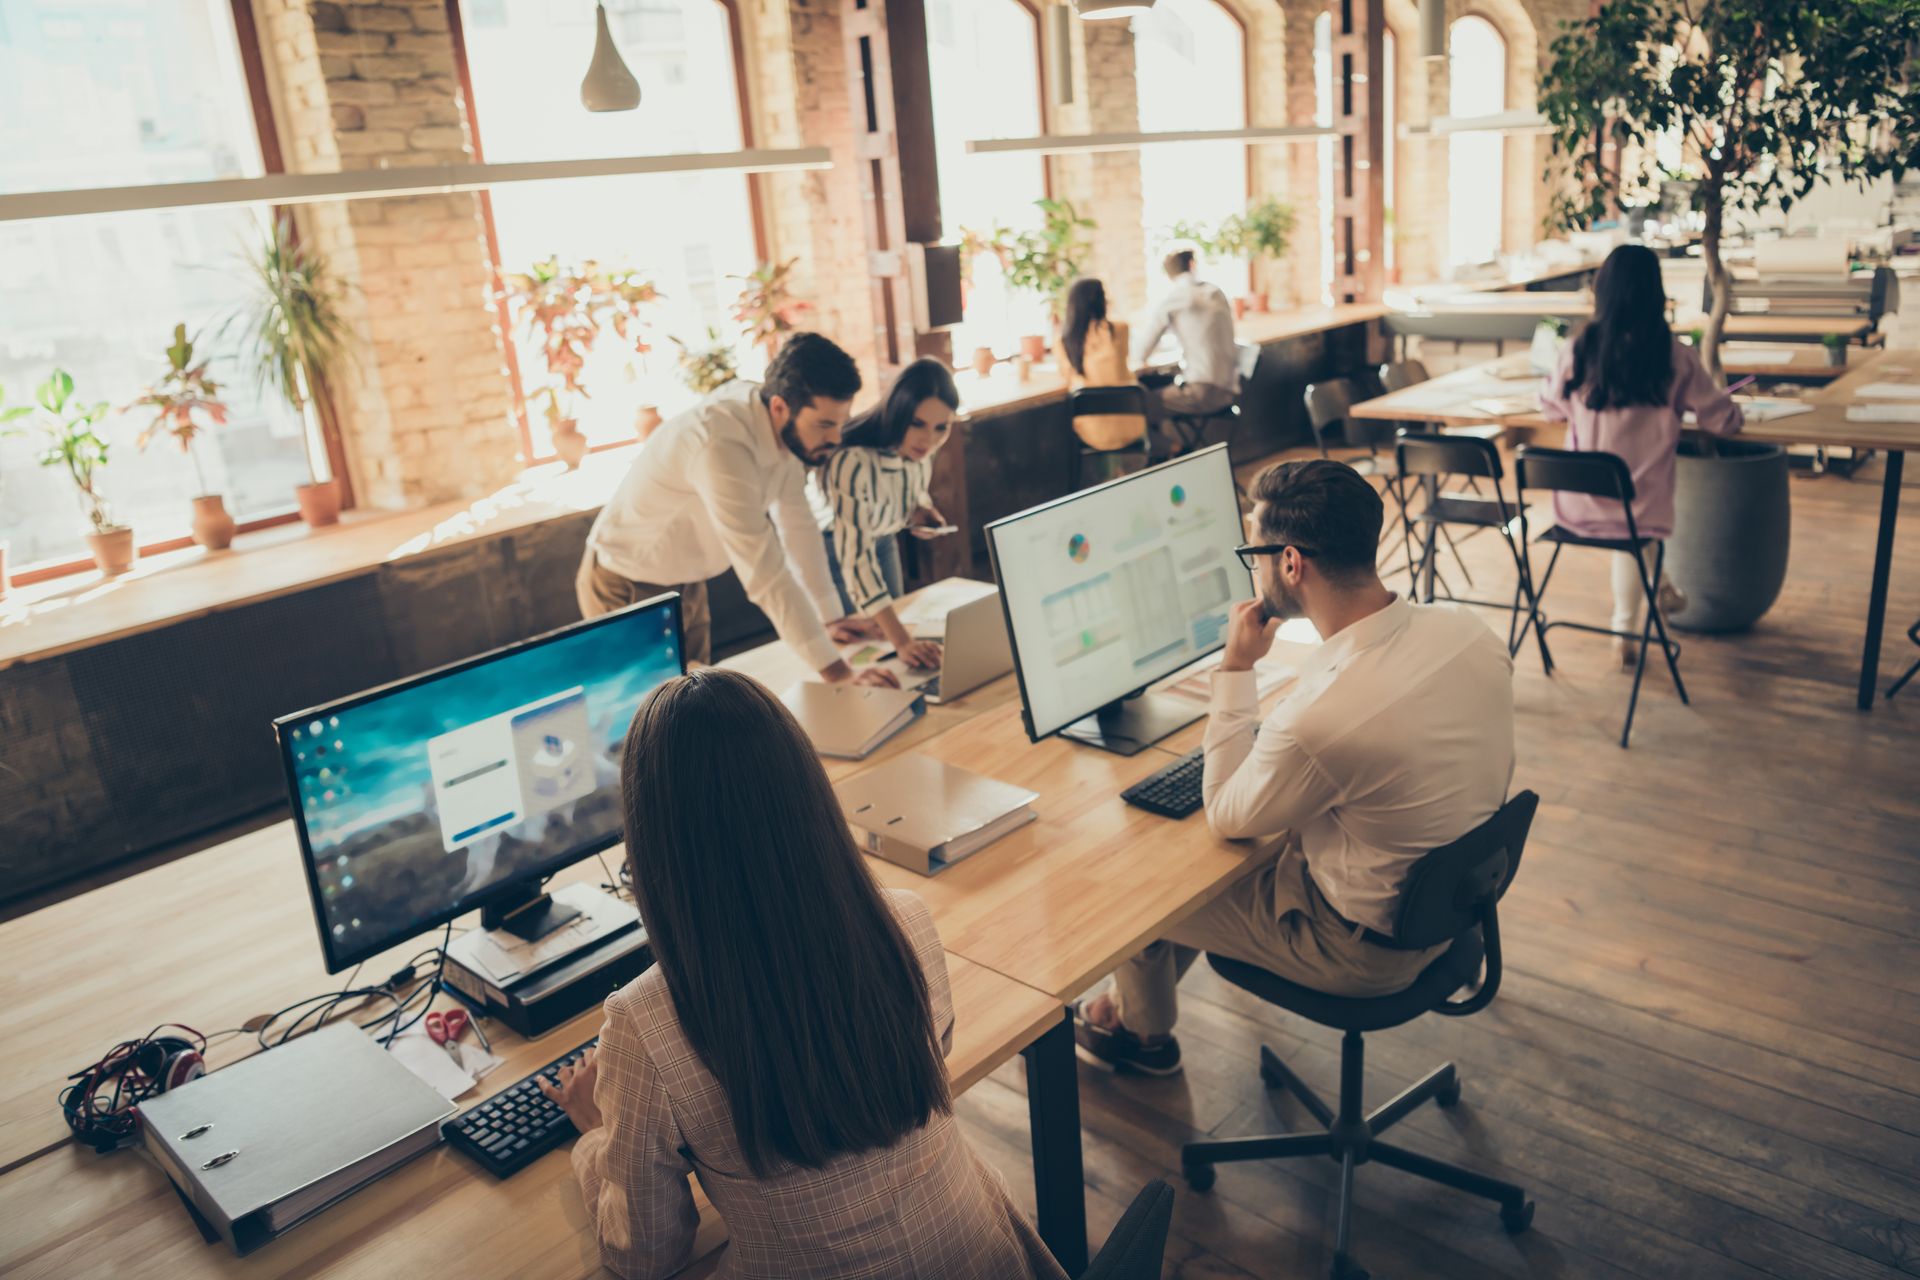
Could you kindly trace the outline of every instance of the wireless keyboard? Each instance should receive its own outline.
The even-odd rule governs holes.
[[[597,1036],[520,1081],[443,1124],[443,1136],[494,1175],[504,1179],[578,1134],[576,1129],[563,1110],[540,1093],[536,1081],[543,1077],[556,1084],[560,1068],[577,1064],[597,1042]]]
[[[1154,813],[1177,819],[1185,818],[1203,806],[1202,787],[1203,749],[1196,749],[1123,791],[1120,797],[1127,803]]]

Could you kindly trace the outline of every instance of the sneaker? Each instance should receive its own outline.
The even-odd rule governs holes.
[[[1170,1035],[1152,1045],[1147,1045],[1125,1027],[1099,1028],[1086,1021],[1077,1006],[1074,1012],[1074,1036],[1079,1057],[1091,1066],[1114,1073],[1134,1073],[1153,1076],[1170,1076],[1181,1071],[1180,1049],[1176,1039]]]
[[[1671,618],[1684,613],[1689,605],[1688,596],[1669,580],[1663,578],[1656,591],[1656,605],[1663,618]]]
[[[1613,651],[1616,662],[1623,670],[1632,670],[1637,667],[1639,647],[1637,642],[1615,636],[1613,640]]]

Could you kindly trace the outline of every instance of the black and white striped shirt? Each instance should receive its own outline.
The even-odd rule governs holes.
[[[834,547],[847,592],[858,612],[869,613],[891,603],[891,596],[880,567],[878,551],[882,539],[894,537],[907,526],[909,517],[918,507],[931,505],[929,490],[931,463],[911,461],[893,453],[864,447],[849,447],[836,452],[820,473],[822,493],[829,508]]]

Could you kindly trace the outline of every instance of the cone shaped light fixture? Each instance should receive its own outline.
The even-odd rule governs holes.
[[[1420,0],[1419,15],[1421,42],[1421,56],[1425,59],[1436,60],[1445,59],[1448,55],[1448,49],[1446,8],[1444,0]]]
[[[591,63],[581,84],[580,95],[583,106],[589,111],[600,112],[636,110],[641,100],[640,86],[620,55],[612,39],[604,3],[596,7],[596,37]]]
[[[1074,0],[1074,6],[1083,20],[1125,19],[1143,15],[1153,7],[1153,0]]]

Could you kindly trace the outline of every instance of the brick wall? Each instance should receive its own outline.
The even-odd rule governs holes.
[[[301,231],[328,254],[337,272],[353,283],[346,304],[358,341],[354,366],[332,384],[355,493],[363,506],[403,507],[484,493],[512,474],[518,450],[502,350],[489,300],[490,284],[478,199],[473,193],[309,205],[300,214]],[[291,172],[353,171],[456,163],[473,159],[442,0],[255,0],[285,154]]]

